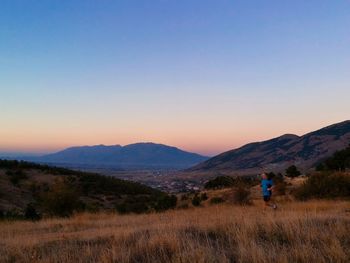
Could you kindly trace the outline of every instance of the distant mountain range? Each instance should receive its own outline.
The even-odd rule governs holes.
[[[330,156],[336,151],[346,148],[350,143],[350,121],[347,120],[301,136],[291,134],[287,134],[267,141],[251,143],[240,148],[223,153],[207,160],[187,170],[187,172],[202,173],[212,173],[235,174],[253,174],[265,170],[279,172],[283,171],[289,166],[294,164],[299,168],[304,171],[314,167],[317,163]]]
[[[25,158],[25,160],[70,167],[74,166],[105,167],[122,169],[182,169],[187,168],[206,160],[208,157],[197,154],[184,151],[177,148],[165,145],[152,143],[137,143],[124,146],[117,145],[111,146],[100,145],[92,146],[71,147],[59,152],[38,157]]]

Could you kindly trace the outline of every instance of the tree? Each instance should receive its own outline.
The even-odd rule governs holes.
[[[339,151],[336,152],[330,157],[317,165],[316,170],[319,171],[345,171],[345,170],[350,168],[350,147],[349,145],[346,149]]]
[[[301,173],[297,168],[295,165],[292,165],[286,169],[286,176],[292,178],[297,177],[301,175]]]

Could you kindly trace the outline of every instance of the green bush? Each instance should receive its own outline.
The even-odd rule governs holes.
[[[295,190],[294,194],[297,199],[301,200],[305,200],[313,198],[329,198],[346,197],[350,197],[350,177],[348,174],[340,173],[333,173],[325,172],[323,173],[316,173],[310,176],[299,188]]]

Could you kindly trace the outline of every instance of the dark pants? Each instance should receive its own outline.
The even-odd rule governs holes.
[[[271,196],[263,196],[263,200],[266,202],[269,202],[271,198]]]

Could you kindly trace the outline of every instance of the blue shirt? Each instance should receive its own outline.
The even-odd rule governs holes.
[[[270,180],[266,179],[263,179],[261,182],[261,184],[263,196],[271,196],[271,194],[272,194],[270,190],[267,189],[273,186],[273,182],[270,178]]]

